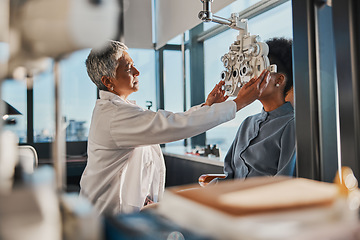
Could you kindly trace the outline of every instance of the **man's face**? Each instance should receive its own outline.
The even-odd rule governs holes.
[[[123,56],[118,60],[119,64],[116,70],[116,77],[114,83],[114,90],[119,93],[123,93],[128,94],[138,91],[139,87],[139,84],[138,77],[140,73],[134,66],[134,62],[133,61],[127,52],[124,52]]]

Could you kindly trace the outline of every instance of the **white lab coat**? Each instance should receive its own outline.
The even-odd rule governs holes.
[[[234,101],[228,101],[210,106],[196,106],[185,112],[177,113],[161,110],[155,112],[144,109],[129,101],[125,100],[114,94],[106,91],[100,91],[100,99],[96,103],[92,117],[88,140],[88,161],[80,182],[81,188],[80,194],[88,198],[100,213],[118,214],[139,211],[148,195],[156,202],[162,199],[165,183],[165,166],[163,156],[159,144],[178,140],[194,136],[234,118],[236,113],[236,105]]]

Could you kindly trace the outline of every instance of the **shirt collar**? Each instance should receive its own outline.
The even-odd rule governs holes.
[[[268,115],[272,118],[276,118],[276,117],[285,115],[292,112],[292,114],[294,110],[290,102],[285,102],[284,104],[272,111],[268,112],[265,111],[264,108],[262,109],[261,116],[267,117],[266,116]]]

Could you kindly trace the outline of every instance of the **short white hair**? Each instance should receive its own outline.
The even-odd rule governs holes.
[[[103,90],[107,91],[108,90],[101,80],[102,76],[106,76],[116,78],[116,70],[118,66],[118,60],[124,55],[124,51],[128,50],[128,47],[124,43],[117,41],[109,40],[106,45],[99,49],[92,49],[86,61],[86,65],[88,74],[90,78],[98,88],[99,90]]]

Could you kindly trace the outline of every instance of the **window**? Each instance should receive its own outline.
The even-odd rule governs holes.
[[[165,50],[164,53],[164,94],[165,110],[176,112],[184,112],[184,83],[182,65],[183,67],[182,56],[181,51],[177,51]],[[183,139],[175,142],[169,143],[166,145],[183,145]]]
[[[130,95],[128,99],[135,100],[138,105],[145,108],[149,108],[154,111],[156,111],[157,102],[156,101],[156,88],[155,65],[155,51],[150,49],[129,49],[128,52],[134,62],[135,66],[140,72],[139,79],[139,85],[140,87],[138,91]]]
[[[53,66],[51,63],[47,70],[34,77],[33,93],[34,99],[33,103],[34,117],[33,126],[34,124],[34,142],[50,142],[53,140],[55,132],[55,109],[54,95],[55,97],[54,86]]]
[[[61,81],[62,88],[61,91],[62,96],[61,97],[62,102],[61,107],[62,114],[65,121],[66,131],[66,141],[87,141],[91,118],[97,95],[96,85],[91,80],[88,76],[85,63],[87,57],[90,52],[90,49],[85,49],[73,53],[67,58],[62,60],[60,63]]]
[[[180,51],[174,51],[164,50],[164,86],[165,110],[176,112],[183,112],[184,108],[183,93],[184,86],[183,85],[182,58]]]
[[[90,49],[84,49],[73,53],[59,62],[59,67],[61,82],[61,111],[66,130],[66,141],[87,141],[88,134],[92,111],[94,107],[96,99],[96,87],[89,78],[86,71],[85,61],[89,53]],[[53,65],[44,72],[34,77],[34,142],[52,142],[55,132],[55,91]]]
[[[292,16],[291,3],[290,1],[249,20],[248,27],[250,34],[255,34],[260,36],[263,41],[265,41],[273,37],[286,37],[290,38],[292,35]],[[207,95],[220,80],[220,74],[224,69],[223,65],[220,59],[222,55],[228,52],[228,49],[235,39],[238,33],[236,30],[230,29],[204,42],[205,66],[205,95]],[[223,152],[228,150],[236,134],[238,128],[244,119],[248,116],[253,115],[261,111],[262,107],[260,101],[256,101],[238,112],[235,119],[210,130],[206,134],[207,139],[206,140],[207,144],[217,144]]]
[[[84,49],[73,53],[59,62],[61,85],[61,110],[66,129],[66,141],[70,142],[77,141],[87,141],[92,112],[97,98],[96,86],[92,82],[87,74],[85,61],[91,49]],[[34,132],[34,143],[52,142],[55,134],[55,94],[54,75],[53,68],[55,62],[51,60],[45,71],[34,76],[33,95],[33,102],[34,118],[33,122]],[[146,108],[151,101],[153,110],[156,106],[155,83],[155,75],[154,50],[146,50],[130,49],[129,51],[141,73],[140,83],[143,89],[131,96],[142,106]],[[4,127],[15,132],[18,136],[21,143],[27,143],[27,104],[26,93],[26,83],[13,80],[8,80],[3,82],[2,87],[2,98],[23,114],[11,116],[17,120],[16,125],[10,125]]]
[[[7,124],[3,125],[3,130],[9,130],[13,132],[17,135],[19,139],[19,143],[26,143],[27,139],[27,96],[26,90],[27,90],[25,81],[20,81],[12,80],[8,79],[2,83],[2,99],[5,101],[22,114],[20,115],[10,115],[8,119],[15,119],[15,124]]]
[[[267,11],[260,15],[249,20],[248,25],[249,30],[251,34],[256,34],[260,36],[263,42],[267,40],[274,37],[281,37],[292,38],[293,34],[292,29],[292,10],[291,1],[287,1],[277,7]]]

